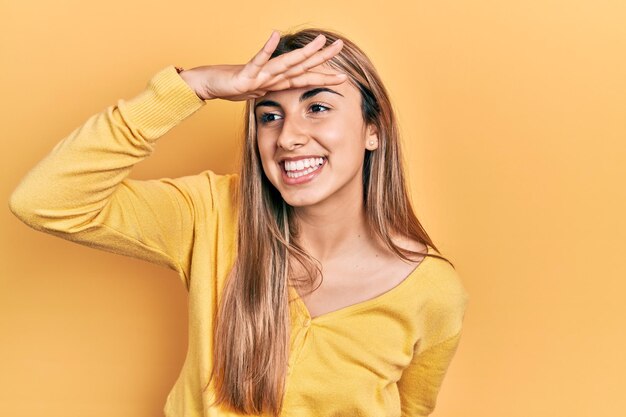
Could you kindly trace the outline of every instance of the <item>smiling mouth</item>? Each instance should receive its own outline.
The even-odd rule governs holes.
[[[289,178],[295,179],[311,173],[320,169],[324,164],[326,160],[324,157],[315,157],[311,158],[308,158],[295,161],[290,161],[286,160],[281,164],[283,170]]]

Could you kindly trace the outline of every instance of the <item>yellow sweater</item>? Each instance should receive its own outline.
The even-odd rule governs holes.
[[[210,392],[200,393],[210,373],[212,317],[234,258],[236,246],[236,216],[232,192],[238,175],[218,175],[209,170],[193,175],[172,179],[134,180],[127,177],[133,166],[153,153],[158,138],[205,105],[179,76],[173,66],[167,66],[155,74],[141,93],[129,100],[122,99],[89,119],[56,145],[49,154],[30,170],[11,195],[9,207],[17,217],[35,229],[88,246],[149,261],[173,269],[187,288],[189,299],[189,347],[182,370],[166,401],[164,412],[167,417],[235,416],[229,412],[207,406]],[[369,416],[373,417],[426,416],[432,412],[445,374],[458,346],[468,296],[455,270],[445,261],[427,256],[404,281],[382,295],[311,319],[306,307],[293,288],[291,347],[283,417]]]

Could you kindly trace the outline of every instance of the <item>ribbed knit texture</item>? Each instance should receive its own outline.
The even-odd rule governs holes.
[[[9,207],[16,216],[32,228],[84,245],[156,263],[176,271],[189,294],[189,348],[182,370],[166,401],[164,412],[167,417],[237,416],[218,407],[208,408],[212,390],[202,393],[211,369],[213,323],[212,318],[236,253],[236,209],[233,195],[238,175],[218,175],[209,170],[190,176],[149,180],[134,180],[127,177],[133,166],[153,153],[158,138],[205,105],[170,65],[155,74],[141,93],[128,100],[119,99],[117,103],[94,115],[57,144],[48,155],[27,173],[10,197]],[[426,416],[432,412],[446,372],[458,347],[468,296],[455,270],[445,261],[427,256],[400,284],[377,297],[312,318],[294,289],[290,288],[294,301],[290,305],[292,323],[289,368],[283,413],[284,417],[369,416],[373,417]]]

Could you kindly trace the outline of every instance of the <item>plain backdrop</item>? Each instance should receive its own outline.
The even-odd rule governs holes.
[[[159,416],[185,357],[187,342],[186,292],[174,272],[145,262],[84,247],[30,229],[10,213],[7,199],[22,177],[62,139],[94,113],[139,93],[156,72],[168,65],[185,66],[244,63],[261,47],[273,29],[286,31],[314,25],[336,30],[352,39],[367,52],[387,85],[398,115],[413,200],[418,217],[440,250],[454,263],[470,295],[463,338],[443,384],[434,417],[569,417],[626,415],[626,398],[623,394],[626,371],[624,324],[626,209],[626,3],[616,0],[450,0],[428,1],[246,2],[113,0],[0,1],[2,172],[0,195],[5,204],[0,213],[0,415],[16,417],[42,416],[138,417]],[[161,138],[153,156],[135,166],[131,178],[146,179],[194,174],[208,168],[220,173],[236,171],[244,103],[213,101]]]

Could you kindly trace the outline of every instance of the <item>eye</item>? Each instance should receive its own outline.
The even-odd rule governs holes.
[[[274,113],[262,113],[258,119],[260,124],[266,124],[271,123],[278,120],[282,117],[280,114]],[[309,108],[310,108],[312,113],[319,113],[329,111],[331,108],[321,103],[312,103]]]
[[[323,109],[325,110],[317,111],[312,111],[315,113],[324,112],[330,110],[330,108],[320,103],[314,103],[309,107],[313,110],[314,109]]]
[[[274,117],[279,117],[281,116],[275,113],[262,113],[260,117],[260,123],[262,124],[266,124],[272,122],[276,120]]]

